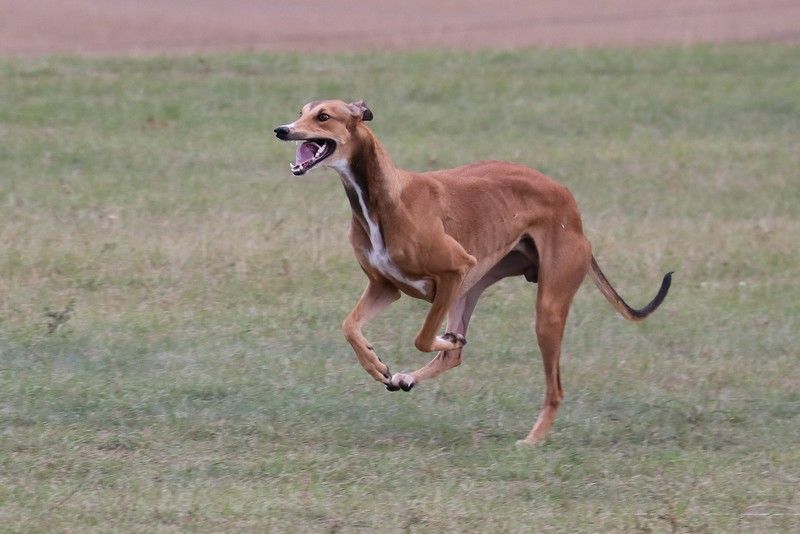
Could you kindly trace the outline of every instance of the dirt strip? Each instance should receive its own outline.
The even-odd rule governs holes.
[[[318,52],[445,47],[466,49],[522,47],[526,46],[571,47],[673,43],[752,41],[795,41],[800,39],[800,0],[553,0],[531,1],[497,0],[415,0],[391,1],[315,0],[0,0],[0,56],[31,56],[51,54],[117,55],[267,50]]]

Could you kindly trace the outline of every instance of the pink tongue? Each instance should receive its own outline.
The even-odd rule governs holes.
[[[304,142],[297,147],[296,154],[295,164],[301,164],[313,159],[315,155],[318,148],[317,144],[312,142]]]

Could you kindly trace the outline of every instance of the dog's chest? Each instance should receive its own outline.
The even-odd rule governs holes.
[[[379,226],[374,217],[370,214],[364,192],[355,179],[348,167],[339,169],[343,179],[345,189],[355,214],[365,228],[370,242],[369,250],[364,251],[364,256],[371,267],[379,272],[389,279],[412,287],[423,294],[427,293],[428,285],[426,281],[412,279],[403,273],[400,269],[392,260],[385,243]]]
[[[406,276],[392,260],[384,243],[379,235],[377,240],[372,235],[370,236],[371,246],[370,250],[366,251],[366,258],[370,265],[385,276],[396,281],[404,283],[413,287],[424,293],[427,285],[421,280],[413,280]]]

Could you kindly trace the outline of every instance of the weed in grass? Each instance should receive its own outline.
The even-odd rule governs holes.
[[[64,325],[69,321],[74,311],[75,303],[75,299],[71,298],[62,310],[52,310],[48,307],[45,308],[44,316],[48,319],[47,324],[47,333],[52,334],[61,330]]]

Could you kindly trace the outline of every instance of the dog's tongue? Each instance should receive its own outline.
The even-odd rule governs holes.
[[[302,143],[297,147],[296,151],[296,155],[295,164],[299,165],[313,159],[318,149],[318,145],[311,141],[307,141]]]

